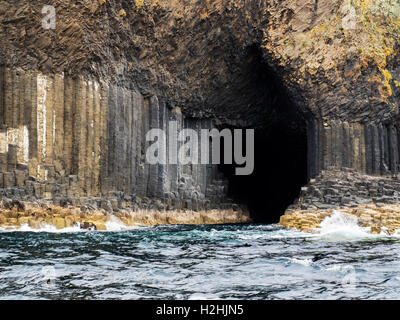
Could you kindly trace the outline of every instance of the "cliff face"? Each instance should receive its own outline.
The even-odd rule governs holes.
[[[298,108],[311,110],[315,115],[346,120],[386,120],[396,118],[399,98],[398,49],[400,4],[393,0],[356,0],[349,2],[327,0],[321,1],[230,1],[226,0],[210,1],[109,1],[53,1],[57,14],[57,29],[48,31],[41,27],[41,9],[48,2],[2,1],[1,3],[1,58],[5,65],[36,69],[49,73],[65,73],[69,75],[88,75],[119,81],[126,86],[136,86],[144,95],[156,94],[194,114],[220,116],[231,119],[250,119],[253,110],[263,110],[259,102],[264,97],[257,92],[257,79],[254,75],[260,68],[252,69],[259,58],[253,48],[259,49],[267,78],[271,79],[265,87],[272,90],[281,85]]]
[[[213,125],[210,120],[194,120],[184,118],[179,109],[170,110],[164,102],[158,100],[156,96],[144,98],[139,92],[93,80],[75,79],[58,75],[47,76],[36,72],[27,72],[18,68],[14,69],[2,68],[0,72],[0,85],[2,89],[2,124],[0,128],[0,187],[4,196],[18,196],[23,200],[31,200],[35,197],[53,200],[59,203],[82,204],[82,197],[96,197],[102,195],[118,202],[114,207],[120,207],[123,200],[126,206],[138,205],[145,208],[149,203],[141,203],[141,198],[152,198],[159,203],[150,203],[150,208],[167,209],[227,209],[233,205],[227,197],[227,183],[218,172],[216,165],[183,164],[162,164],[150,165],[146,160],[146,154],[149,143],[146,139],[146,133],[151,129],[162,129],[168,133],[169,121],[175,121],[178,133],[185,128],[195,130],[200,135],[200,129],[211,129]],[[95,207],[111,207],[99,198]]]
[[[201,199],[205,201],[230,203],[223,186],[238,184],[234,177],[224,180],[217,174],[217,167],[200,168],[146,167],[142,152],[146,146],[143,135],[147,128],[163,125],[169,118],[191,128],[225,126],[256,128],[261,141],[268,137],[304,137],[304,145],[291,138],[287,138],[287,149],[299,150],[297,163],[277,164],[285,172],[304,170],[308,178],[316,177],[322,170],[334,167],[350,167],[361,173],[378,175],[397,174],[399,165],[398,114],[400,92],[399,51],[400,4],[393,0],[353,0],[348,3],[338,0],[258,1],[214,0],[158,0],[146,1],[110,0],[52,1],[57,13],[57,24],[54,30],[43,30],[41,9],[47,1],[0,0],[0,56],[2,68],[0,78],[0,130],[3,182],[5,188],[13,181],[26,185],[29,176],[34,177],[53,198],[55,194],[94,196],[112,191],[158,198]],[[300,174],[293,184],[295,194],[306,181]],[[23,178],[15,170],[17,163],[27,166]],[[49,182],[57,190],[69,184],[64,193],[50,191]],[[270,164],[269,154],[258,162]],[[275,157],[294,157],[289,152]],[[304,156],[308,165],[299,168]],[[186,190],[197,194],[183,196]],[[173,113],[180,108],[184,116]],[[275,189],[274,181],[266,189]],[[281,149],[270,148],[271,153]]]

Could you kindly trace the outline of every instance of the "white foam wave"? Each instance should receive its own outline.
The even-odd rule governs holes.
[[[369,233],[370,229],[369,227],[362,227],[359,225],[357,217],[348,214],[344,214],[339,211],[335,210],[331,215],[327,217],[320,223],[320,228],[316,230],[318,232],[315,236],[322,239],[335,241],[346,240],[357,240],[367,238],[387,237],[389,235],[383,231],[378,235]]]
[[[24,224],[19,227],[0,227],[0,232],[38,232],[59,233],[64,233],[83,232],[87,232],[90,230],[81,229],[79,223],[76,226],[59,229],[52,225],[43,223],[38,229],[31,228],[28,224]],[[106,229],[104,232],[117,232],[131,230],[140,228],[140,226],[127,226],[121,221],[117,217],[112,217],[105,223]]]
[[[48,224],[42,224],[40,228],[38,229],[31,228],[28,224],[22,224],[20,227],[16,228],[17,227],[12,227],[8,228],[0,227],[0,231],[3,232],[38,232],[59,233],[81,232],[86,231],[81,229],[79,225],[71,227],[61,229],[57,229],[55,226]]]
[[[221,298],[218,295],[214,294],[206,295],[198,293],[195,293],[188,297],[188,300],[217,300]]]
[[[141,226],[138,225],[134,226],[126,226],[122,221],[117,218],[113,216],[111,216],[107,222],[105,224],[107,231],[116,232],[131,230],[140,228]]]
[[[299,264],[304,266],[308,266],[312,264],[312,259],[302,259],[290,258],[290,261],[293,263]]]

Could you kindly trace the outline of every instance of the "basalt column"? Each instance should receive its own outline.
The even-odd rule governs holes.
[[[399,167],[399,131],[397,123],[358,123],[334,120],[326,121],[314,119],[308,122],[308,127],[307,131],[308,139],[308,172],[309,178],[314,178],[323,170],[335,168],[350,168],[362,174],[375,175],[384,175],[397,174]]]
[[[308,138],[308,165],[309,183],[301,189],[298,200],[286,210],[285,214],[280,219],[280,225],[297,228],[301,230],[310,230],[317,227],[328,216],[335,212],[340,212],[356,216],[360,226],[369,227],[372,233],[379,233],[384,230],[391,235],[398,226],[400,195],[400,184],[397,176],[399,169],[399,128],[397,122],[385,123],[379,122],[363,123],[332,120],[320,120],[314,119],[308,122],[307,134]]]
[[[35,196],[50,198],[55,194],[67,196],[90,195],[99,194],[100,182],[101,159],[105,149],[105,134],[107,111],[104,99],[107,95],[107,88],[95,81],[89,80],[65,78],[61,75],[46,76],[35,72],[26,72],[22,70],[13,70],[2,68],[0,72],[0,154],[1,166],[0,170],[3,174],[3,188],[20,187]],[[4,186],[4,176],[8,182]]]
[[[20,199],[63,199],[68,202],[79,203],[79,198],[102,197],[107,196],[118,197],[119,203],[124,199],[135,197],[159,199],[165,202],[170,209],[204,209],[229,203],[226,193],[226,183],[214,165],[163,163],[151,165],[146,161],[146,152],[151,142],[147,141],[146,134],[152,129],[161,129],[166,133],[165,150],[168,159],[184,142],[178,140],[178,132],[184,129],[193,129],[200,137],[200,130],[214,128],[210,120],[186,119],[178,108],[173,108],[156,96],[145,97],[137,90],[90,79],[65,77],[61,75],[44,75],[39,73],[0,68],[0,195]],[[171,126],[175,136],[167,134]]]

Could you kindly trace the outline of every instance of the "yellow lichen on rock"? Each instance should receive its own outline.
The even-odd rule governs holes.
[[[33,219],[29,219],[28,224],[30,228],[35,229],[40,229],[41,225],[40,220]]]
[[[57,229],[64,229],[66,226],[64,218],[60,217],[55,217],[57,218],[53,218],[52,223]]]
[[[372,228],[371,226],[370,233],[373,234],[380,234],[381,232],[381,227],[377,226],[373,226]]]
[[[144,4],[144,0],[135,0],[136,6],[136,10],[139,10]]]
[[[363,0],[353,0],[351,1],[343,1],[341,5],[333,10],[329,8],[318,8],[319,16],[313,19],[303,12],[308,5],[302,2],[298,4],[293,4],[293,16],[289,21],[290,28],[285,25],[275,24],[270,26],[267,31],[271,41],[266,42],[264,46],[272,56],[279,60],[281,66],[287,66],[292,60],[295,64],[300,58],[302,65],[297,70],[297,75],[290,78],[301,85],[303,76],[307,74],[313,75],[319,70],[329,71],[342,68],[343,61],[352,56],[359,56],[360,61],[369,62],[361,65],[364,70],[371,64],[376,65],[380,72],[379,89],[382,101],[388,103],[388,98],[392,96],[392,77],[387,67],[389,59],[394,56],[396,46],[400,40],[400,3],[390,0],[379,0],[375,1]],[[355,82],[360,74],[355,72]]]

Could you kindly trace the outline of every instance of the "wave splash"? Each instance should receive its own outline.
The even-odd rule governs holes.
[[[319,232],[316,236],[323,239],[335,241],[340,240],[348,240],[373,239],[385,237],[390,236],[384,232],[381,232],[381,234],[370,234],[370,227],[364,227],[360,226],[359,221],[357,217],[334,210],[332,214],[324,219],[320,224],[320,228],[316,230]],[[397,233],[391,236],[399,236]]]
[[[67,233],[84,232],[88,232],[91,230],[81,229],[79,222],[74,226],[61,229],[57,229],[54,225],[43,223],[39,229],[33,228],[26,224],[22,224],[19,228],[13,227],[4,228],[6,227],[0,227],[0,232],[32,232],[39,233],[37,232],[58,233]],[[104,232],[117,232],[132,230],[140,228],[142,226],[127,226],[121,221],[115,217],[112,217],[105,223],[106,229]],[[102,232],[104,231],[95,231],[98,232]]]

